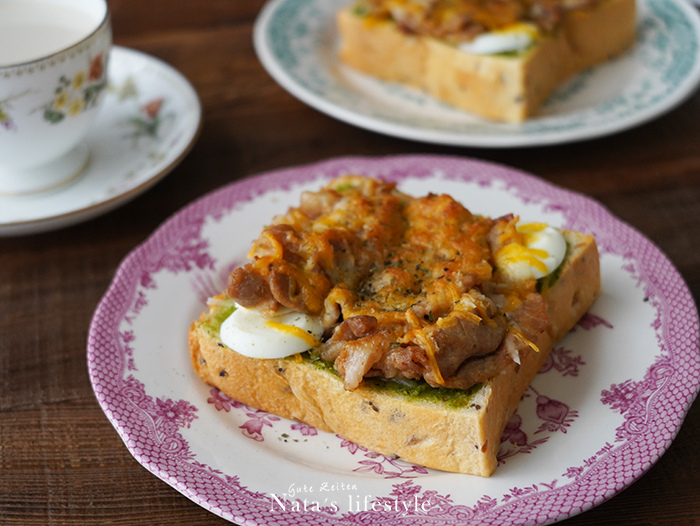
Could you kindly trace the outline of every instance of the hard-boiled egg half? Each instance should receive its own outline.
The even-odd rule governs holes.
[[[563,261],[566,255],[567,245],[561,231],[544,223],[526,223],[518,222],[515,228],[518,236],[500,248],[495,254],[496,266],[513,280],[539,279],[555,271]]]
[[[220,337],[223,343],[240,354],[254,358],[281,358],[303,352],[318,345],[323,334],[323,327],[320,318],[289,310],[282,311],[275,317],[267,319],[262,317],[258,311],[237,306],[236,310],[222,323],[220,330]]]
[[[479,35],[469,42],[464,42],[459,44],[459,49],[474,54],[481,54],[485,55],[509,52],[515,52],[524,50],[537,41],[539,37],[539,30],[534,24],[526,23],[519,23],[511,25],[504,29],[492,31]]]

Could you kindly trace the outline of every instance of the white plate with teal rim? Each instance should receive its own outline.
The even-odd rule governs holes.
[[[201,122],[201,107],[198,96],[189,82],[171,66],[147,54],[122,47],[115,47],[111,50],[108,66],[109,85],[104,104],[87,138],[90,155],[86,169],[76,178],[54,190],[27,195],[0,195],[0,237],[36,233],[64,227],[89,219],[113,209],[142,193],[169,173],[187,154],[197,138]]]
[[[700,353],[698,349],[698,317],[692,296],[674,266],[653,243],[592,200],[513,169],[479,161],[451,157],[401,156],[384,158],[344,158],[271,172],[239,181],[202,197],[176,214],[124,259],[95,313],[89,330],[87,355],[89,374],[98,402],[133,456],[148,470],[211,512],[241,525],[454,526],[491,524],[501,526],[544,525],[578,514],[616,495],[645,473],[669,447],[700,387]],[[349,173],[369,175],[395,181],[400,189],[417,197],[433,192],[449,193],[474,212],[495,216],[516,211],[522,218],[595,234],[601,256],[602,294],[590,311],[556,347],[528,390],[503,434],[497,471],[489,478],[440,472],[370,452],[331,434],[245,406],[204,383],[193,370],[187,343],[188,326],[206,309],[206,299],[224,289],[231,268],[244,262],[254,237],[271,219],[299,202],[301,191],[319,189],[329,178]]]
[[[312,107],[347,123],[388,135],[425,142],[459,146],[508,147],[544,145],[576,141],[612,134],[644,123],[674,108],[692,93],[700,80],[700,16],[685,0],[638,0],[638,42],[632,50],[608,63],[582,73],[565,84],[550,97],[539,116],[521,124],[496,123],[484,120],[447,106],[416,90],[373,79],[340,64],[337,58],[338,37],[334,24],[334,13],[352,0],[272,0],[266,4],[256,22],[254,40],[259,58],[271,76],[290,93]]]

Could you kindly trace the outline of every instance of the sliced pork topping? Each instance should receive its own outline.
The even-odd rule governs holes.
[[[525,342],[511,333],[508,333],[499,347],[495,352],[482,356],[475,356],[463,362],[457,371],[451,376],[446,378],[442,386],[452,388],[467,389],[477,383],[484,382],[498,374],[506,367],[513,363],[520,364],[521,353],[534,352],[532,348]]]
[[[270,317],[281,305],[309,314],[321,315],[324,300],[333,285],[344,284],[354,288],[360,283],[375,264],[377,257],[382,258],[389,247],[393,246],[403,230],[400,208],[401,194],[395,190],[395,185],[360,177],[344,177],[337,180],[316,195],[306,193],[300,208],[291,208],[286,215],[275,218],[275,223],[265,227],[250,252],[251,262],[236,270],[230,278],[227,292],[229,296],[248,308],[259,308],[264,316]]]
[[[242,306],[248,308],[267,306],[274,306],[276,302],[272,294],[267,280],[262,274],[252,271],[250,265],[235,269],[229,277],[229,283],[227,293],[229,297],[234,298]]]
[[[334,362],[335,369],[343,377],[345,389],[354,389],[359,386],[365,376],[369,371],[381,358],[390,349],[390,338],[387,338],[383,331],[379,331],[370,335],[357,339],[345,341],[342,345]]]
[[[547,325],[546,303],[535,290],[536,280],[514,280],[494,267],[494,252],[507,241],[517,217],[508,216],[494,220],[474,215],[450,196],[433,194],[417,199],[399,192],[394,184],[352,175],[336,179],[318,193],[304,193],[300,207],[291,209],[263,230],[251,251],[251,262],[232,272],[227,294],[244,307],[257,309],[265,317],[271,317],[282,307],[319,317],[325,330],[325,341],[314,351],[323,361],[333,363],[347,390],[357,388],[365,377],[423,379],[431,385],[466,389],[519,361],[522,352],[534,352],[536,340]]]
[[[415,345],[392,345],[388,351],[380,359],[366,375],[366,377],[381,377],[389,379],[405,379],[420,380],[431,365],[422,347]]]
[[[503,317],[481,319],[471,312],[465,311],[454,311],[426,329],[423,337],[430,339],[434,348],[435,358],[442,378],[452,376],[464,361],[474,356],[482,356],[491,353],[496,350],[504,338],[506,331],[506,325]]]
[[[551,33],[561,24],[568,11],[589,9],[600,0],[360,0],[358,4],[360,11],[372,17],[393,20],[399,28],[408,33],[430,36],[456,44],[472,41],[476,37],[484,33],[504,30],[520,23],[532,23],[545,33]]]

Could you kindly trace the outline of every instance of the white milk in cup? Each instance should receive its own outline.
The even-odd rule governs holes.
[[[110,19],[106,0],[0,0],[0,195],[23,195],[54,190],[80,177],[89,165],[90,153],[85,140],[107,90],[107,67],[112,39]]]

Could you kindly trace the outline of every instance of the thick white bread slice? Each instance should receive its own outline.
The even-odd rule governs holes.
[[[520,122],[536,114],[542,104],[562,82],[573,75],[620,54],[634,42],[636,29],[635,0],[603,0],[593,8],[569,13],[560,27],[550,36],[545,37],[527,51],[515,56],[471,54],[433,38],[405,34],[391,21],[370,21],[354,14],[350,6],[337,14],[337,24],[341,39],[340,59],[347,65],[384,80],[397,82],[421,89],[440,100],[488,119],[510,122]]]
[[[193,366],[199,376],[232,398],[253,407],[287,418],[305,422],[319,429],[335,433],[370,450],[389,456],[395,455],[414,463],[441,470],[489,476],[497,466],[497,453],[503,429],[515,410],[524,391],[542,365],[554,343],[563,337],[589,308],[600,291],[599,259],[593,237],[571,232],[564,232],[570,249],[557,281],[546,292],[550,321],[548,329],[536,342],[540,352],[531,351],[521,359],[521,366],[509,366],[503,373],[484,384],[473,396],[466,407],[456,408],[448,403],[406,396],[391,390],[380,390],[363,383],[356,390],[346,391],[339,376],[328,369],[295,359],[256,359],[243,356],[226,347],[218,338],[216,322],[212,323],[210,313],[205,313],[190,327],[189,342]]]

